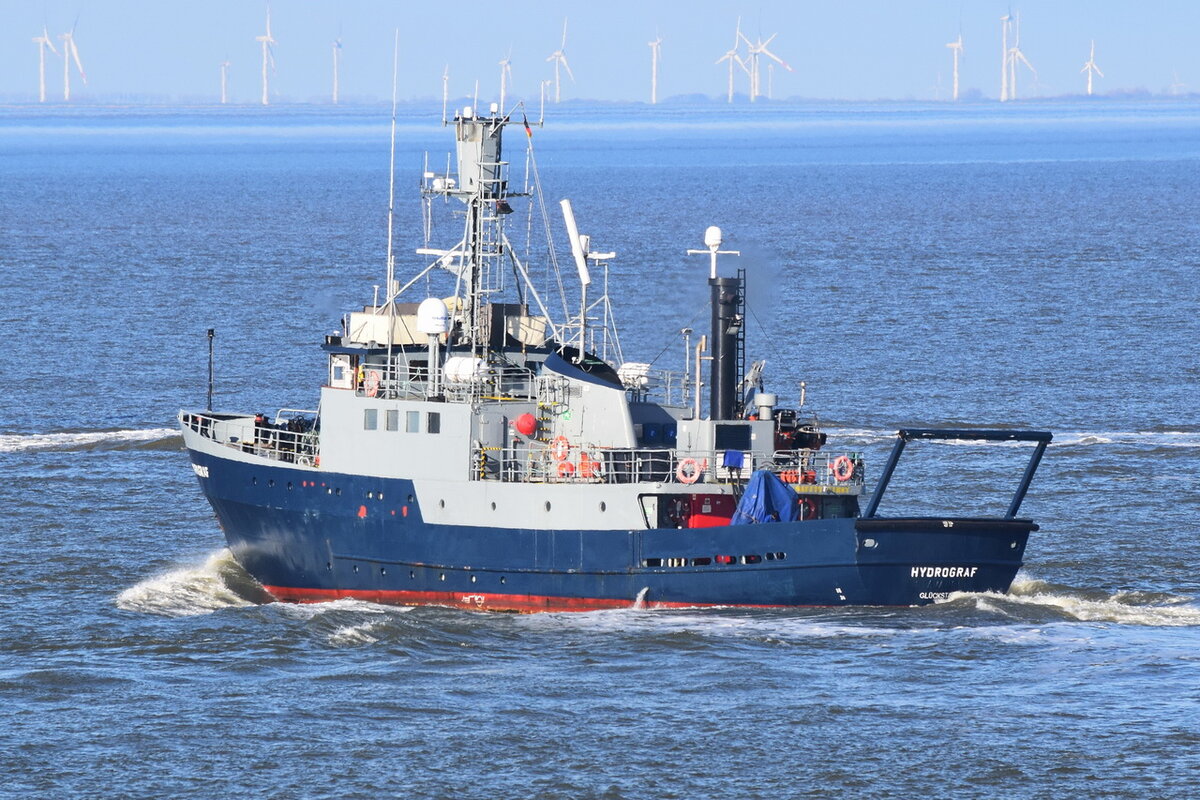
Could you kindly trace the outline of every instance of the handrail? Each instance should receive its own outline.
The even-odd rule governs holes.
[[[589,444],[568,444],[557,447],[552,443],[544,447],[488,447],[477,443],[472,448],[471,479],[526,483],[611,483],[742,484],[756,471],[765,469],[792,479],[787,482],[827,486],[861,486],[863,482],[862,461],[858,454],[827,453],[811,450],[776,451],[766,456],[744,451],[742,468],[724,467],[725,451],[682,451],[671,449],[597,447]],[[844,455],[851,460],[853,471],[844,480],[837,477],[834,462]]]
[[[193,412],[184,412],[179,416],[182,423],[200,436],[226,447],[280,461],[308,466],[316,466],[319,453],[319,431],[316,426],[316,417],[293,417],[285,422],[257,422],[255,417],[244,415],[230,415]],[[286,411],[299,411],[291,409],[282,409],[281,414]]]

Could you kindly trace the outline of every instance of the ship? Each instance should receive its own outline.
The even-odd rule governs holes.
[[[716,225],[703,232],[703,247],[688,251],[700,282],[707,271],[710,329],[701,335],[684,328],[682,369],[625,361],[608,290],[612,253],[598,252],[579,230],[569,198],[559,202],[565,239],[560,265],[533,151],[533,122],[492,105],[486,112],[467,106],[441,119],[456,141],[444,170],[430,169],[428,155],[420,182],[425,231],[410,277],[402,284],[396,277],[390,198],[385,294],[345,314],[336,331],[318,337],[327,373],[314,410],[283,408],[273,414],[212,411],[211,367],[208,408],[181,410],[178,418],[191,466],[237,562],[278,602],[311,602],[350,598],[381,603],[516,612],[678,607],[920,606],[963,592],[1007,592],[1023,562],[1028,538],[1039,526],[1018,513],[1052,434],[1034,430],[903,428],[869,492],[862,453],[835,450],[801,394],[790,409],[764,387],[764,361],[747,360],[745,275]],[[883,516],[879,505],[907,444],[934,439],[1027,443],[1030,458],[1006,511],[992,516]],[[549,261],[534,270],[530,247],[514,244],[507,230],[519,206],[544,223]],[[505,159],[504,134],[514,124],[525,129],[524,174]]]

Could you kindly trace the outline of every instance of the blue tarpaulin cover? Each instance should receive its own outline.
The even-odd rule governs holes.
[[[731,525],[762,523],[780,521],[795,521],[798,517],[797,493],[773,473],[765,470],[759,470],[752,474],[731,520]]]

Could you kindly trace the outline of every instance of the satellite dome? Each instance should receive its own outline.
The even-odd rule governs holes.
[[[722,230],[717,226],[711,226],[706,229],[704,237],[704,242],[707,247],[715,249],[719,247],[722,243]]]
[[[444,302],[438,298],[431,297],[422,301],[418,307],[416,327],[420,333],[428,335],[438,335],[446,333],[450,330],[449,310]]]

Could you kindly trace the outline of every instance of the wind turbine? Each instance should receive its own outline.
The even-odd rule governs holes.
[[[733,103],[734,87],[734,68],[735,64],[749,75],[749,70],[745,62],[738,53],[738,49],[743,38],[740,29],[740,17],[738,17],[735,33],[734,46],[714,63],[719,64],[724,61],[729,61],[728,72],[728,102]]]
[[[1009,53],[1008,65],[1009,69],[1009,99],[1017,100],[1017,84],[1016,79],[1018,62],[1024,63],[1027,68],[1032,72],[1035,80],[1037,79],[1037,71],[1028,60],[1020,49],[1019,45],[1020,35],[1020,17],[1018,12],[1016,18],[1014,44]]]
[[[1094,61],[1094,41],[1092,39],[1089,60],[1083,66],[1081,72],[1087,72],[1087,93],[1090,97],[1093,93],[1093,72],[1101,77],[1105,77]]]
[[[1006,14],[1000,18],[1002,25],[1002,60],[1000,101],[1005,103],[1009,98],[1009,91],[1008,82],[1010,53],[1007,43],[1008,32],[1011,26],[1011,14]]]
[[[255,40],[262,44],[262,95],[261,102],[264,106],[269,104],[268,63],[270,64],[271,70],[275,70],[272,45],[276,42],[271,35],[270,26],[270,9],[268,5],[266,20],[266,31],[265,35],[255,37]]]
[[[227,89],[227,81],[228,69],[231,63],[227,60],[220,63],[221,89],[220,99],[221,104],[227,104],[228,100]]]
[[[787,63],[769,50],[768,46],[778,34],[772,34],[765,42],[759,37],[756,43],[752,44],[746,37],[739,32],[743,41],[747,44],[750,64],[749,68],[751,83],[751,102],[755,101],[758,96],[762,96],[760,70],[760,56],[766,56],[778,63],[790,72],[794,70]]]
[[[656,39],[647,43],[652,52],[651,99],[651,104],[657,104],[657,84],[658,64],[660,57],[660,46],[663,38],[656,33]]]
[[[339,104],[339,70],[340,52],[342,49],[342,42],[340,36],[332,42],[333,81],[332,104]]]
[[[1171,95],[1177,95],[1181,94],[1183,89],[1187,88],[1187,85],[1181,82],[1177,71],[1173,71],[1173,82],[1169,88]]]
[[[499,106],[501,114],[505,113],[505,104],[507,87],[512,78],[511,65],[511,47],[509,53],[498,63],[501,68],[500,83],[500,95]]]
[[[64,101],[70,101],[70,64],[73,59],[85,86],[87,82],[86,75],[83,69],[74,39],[75,24],[73,24],[71,31],[59,37],[63,41],[64,69]]]
[[[573,82],[575,81],[573,74],[569,66],[565,53],[565,44],[567,32],[567,18],[564,17],[563,33],[560,48],[550,55],[546,60],[554,62],[555,74],[554,80],[555,88],[555,103],[559,103],[561,98],[560,71],[560,66],[565,69]]]
[[[46,100],[45,69],[45,51],[47,47],[57,56],[58,51],[54,47],[48,33],[46,26],[44,25],[41,37],[35,37],[31,40],[38,45],[39,57],[39,102],[43,104]]]
[[[953,60],[953,79],[952,100],[956,102],[959,98],[959,62],[963,49],[962,37],[960,33],[956,41],[946,44],[946,47],[952,50]]]

